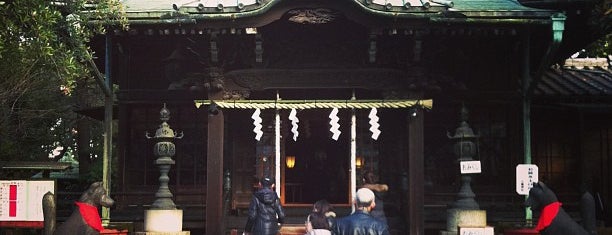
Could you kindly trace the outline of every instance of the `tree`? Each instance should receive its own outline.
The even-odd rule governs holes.
[[[0,160],[9,161],[43,160],[48,158],[50,152],[58,146],[63,146],[61,154],[74,149],[75,143],[74,138],[77,133],[76,122],[79,117],[73,112],[75,101],[73,92],[76,84],[91,84],[90,68],[86,62],[91,59],[92,53],[87,44],[93,35],[104,32],[103,21],[117,20],[126,22],[119,0],[100,0],[96,1],[76,0],[70,1],[26,0],[16,0],[4,1],[0,0],[0,63]],[[101,24],[97,25],[88,24],[84,20],[92,18],[102,19]]]
[[[607,58],[608,56],[612,56],[612,33],[610,33],[601,38],[588,46],[582,51],[579,54],[580,57],[603,58]]]
[[[612,8],[610,8],[610,2],[601,0],[599,1],[595,1],[595,5],[591,11],[588,27],[592,28],[592,31],[597,32],[602,36],[594,42],[590,44],[583,50],[579,54],[580,57],[596,57],[605,58],[612,55]]]

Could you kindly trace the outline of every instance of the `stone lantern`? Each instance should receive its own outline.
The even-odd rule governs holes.
[[[473,131],[467,122],[468,116],[467,108],[463,106],[460,113],[460,123],[458,128],[456,128],[454,135],[448,137],[455,142],[453,147],[454,153],[458,158],[458,162],[467,161],[472,161],[478,150],[475,142],[479,136],[475,135]],[[475,195],[471,188],[471,174],[461,174],[461,187],[457,195],[457,199],[451,206],[452,208],[463,209],[471,209],[475,210],[479,209],[479,205],[474,199]]]
[[[471,188],[471,174],[461,174],[461,187],[457,195],[456,201],[452,203],[447,211],[447,225],[446,230],[440,232],[441,235],[457,235],[459,227],[466,227],[487,228],[486,214],[486,210],[480,210],[478,204],[474,199],[475,195]],[[460,163],[464,161],[472,161],[478,152],[477,140],[479,136],[475,135],[473,131],[467,122],[468,116],[468,110],[464,105],[460,112],[460,122],[453,135],[447,134],[449,138],[454,141],[453,149],[454,154],[458,157],[457,161]]]
[[[157,158],[154,163],[160,168],[160,175],[159,179],[160,185],[158,190],[155,194],[156,199],[151,206],[151,209],[145,211],[145,232],[138,232],[137,234],[189,234],[189,231],[182,231],[182,219],[183,215],[182,210],[177,209],[175,204],[172,198],[173,196],[168,186],[169,178],[168,173],[171,167],[175,162],[172,158],[175,154],[175,146],[172,140],[183,138],[183,133],[177,135],[170,127],[167,122],[170,118],[170,113],[165,104],[160,113],[160,119],[162,122],[156,131],[155,136],[151,136],[146,132],[146,138],[155,140],[154,150],[154,154]]]

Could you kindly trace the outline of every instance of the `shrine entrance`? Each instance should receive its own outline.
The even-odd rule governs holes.
[[[282,177],[285,204],[311,204],[320,199],[325,199],[334,204],[349,204],[349,177],[348,173],[350,158],[350,110],[343,110],[338,113],[341,133],[337,140],[333,140],[327,110],[312,110],[304,110],[299,113],[300,119],[299,137],[294,141],[290,131],[283,135],[285,158]]]
[[[376,170],[393,165],[403,164],[396,158],[385,157],[388,161],[381,161],[382,156],[403,156],[398,148],[385,148],[382,140],[377,137],[381,134],[379,119],[384,123],[387,129],[380,137],[386,136],[388,146],[401,146],[395,139],[404,139],[398,134],[405,115],[390,110],[407,109],[431,109],[433,100],[375,100],[369,99],[323,100],[300,100],[278,99],[276,100],[195,100],[196,106],[208,106],[209,110],[219,109],[242,110],[234,112],[227,111],[230,138],[234,140],[227,148],[232,150],[235,156],[256,156],[252,158],[235,157],[233,164],[236,173],[231,183],[234,187],[232,207],[236,209],[248,205],[253,189],[250,178],[245,178],[251,175],[257,179],[265,176],[275,178],[277,187],[275,189],[280,196],[283,205],[298,206],[310,205],[320,199],[325,199],[335,205],[350,205],[353,194],[359,184],[358,179],[364,169]],[[243,131],[251,129],[250,135]],[[243,145],[249,142],[255,145]]]

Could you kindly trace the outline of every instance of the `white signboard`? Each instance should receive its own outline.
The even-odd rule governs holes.
[[[44,221],[42,209],[42,198],[45,193],[50,192],[55,193],[55,181],[37,181],[15,180],[0,180],[0,221]]]
[[[538,169],[537,165],[529,164],[519,164],[516,168],[516,192],[520,195],[528,195],[530,190],[533,186],[534,183],[538,182]]]
[[[459,234],[462,235],[494,235],[494,228],[492,227],[486,226],[488,227],[476,228],[470,228],[460,227],[459,230]]]
[[[460,170],[461,174],[466,174],[481,173],[481,162],[479,161],[461,161],[460,164]]]

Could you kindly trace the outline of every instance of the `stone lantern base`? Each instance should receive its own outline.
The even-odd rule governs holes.
[[[487,227],[486,210],[456,209],[447,209],[447,227],[445,231],[440,231],[440,235],[451,235],[449,234],[458,235],[458,227]]]
[[[191,233],[188,231],[182,231],[182,225],[183,211],[176,209],[161,210],[155,209],[145,210],[144,224],[145,232],[136,232],[136,235],[188,235]]]

